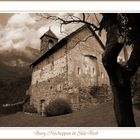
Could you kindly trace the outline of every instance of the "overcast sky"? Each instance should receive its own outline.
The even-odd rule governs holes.
[[[39,49],[40,45],[40,38],[49,28],[50,27],[51,29],[56,35],[59,39],[63,38],[65,34],[60,33],[60,24],[55,21],[43,20],[45,21],[36,20],[34,15],[33,14],[25,13],[0,13],[0,51],[5,50],[9,50],[13,48],[16,49],[23,50],[25,51],[26,46],[34,48]],[[71,28],[65,28],[64,30],[69,29],[67,30],[73,31],[71,30],[77,28],[81,25],[77,25],[77,27],[76,28],[74,24],[73,26],[74,27],[70,26]]]
[[[0,50],[5,50],[14,48],[24,50],[25,47],[27,46],[35,48],[39,48],[40,40],[40,36],[44,34],[48,29],[50,25],[49,24],[41,24],[40,22],[36,21],[34,17],[31,15],[27,13],[18,13],[12,14],[4,13],[6,14],[0,13]],[[57,25],[54,27],[52,27],[52,30],[55,30],[55,32],[58,36],[58,29],[55,28],[59,27]]]

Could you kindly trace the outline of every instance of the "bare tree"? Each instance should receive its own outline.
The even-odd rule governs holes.
[[[105,50],[102,58],[103,64],[107,72],[109,77],[114,99],[114,109],[117,122],[118,126],[125,127],[132,127],[136,126],[135,124],[132,106],[131,89],[131,79],[137,70],[140,64],[140,46],[139,48],[140,42],[139,36],[140,32],[140,14],[115,14],[117,13],[111,14],[102,14],[103,16],[102,20],[98,20],[96,14],[80,13],[78,16],[74,14],[66,14],[62,16],[61,14],[55,15],[48,14],[48,15],[44,14],[40,14],[38,15],[42,18],[55,20],[60,22],[61,26],[66,25],[72,23],[82,23],[86,24],[94,29],[94,31],[99,30],[100,34],[103,28],[106,30],[107,34],[107,39],[105,47]],[[120,52],[125,45],[126,44],[132,44],[133,48],[132,52],[129,59],[125,65],[122,65],[117,62],[117,58]]]
[[[36,13],[35,16],[36,16],[38,21],[41,20],[51,21],[49,20],[56,21],[58,23],[60,23],[60,31],[62,31],[63,26],[65,26],[71,24],[86,24],[90,26],[95,30],[99,30],[99,22],[101,18],[101,15],[97,18],[96,14],[86,13]],[[99,18],[99,20],[97,19]]]

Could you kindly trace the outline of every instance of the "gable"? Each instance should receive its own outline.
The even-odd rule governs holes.
[[[90,35],[88,36],[95,36],[95,37],[99,43],[102,49],[104,49],[104,46],[102,42],[98,36],[93,30],[90,26],[86,25],[83,26],[75,31],[69,35],[62,39],[57,43],[49,50],[44,53],[35,60],[31,65],[33,67],[43,60],[44,59],[48,57],[52,54],[57,51],[61,48],[66,44],[68,43],[72,45],[67,45],[73,47],[77,44],[72,43],[74,42],[77,43],[77,42],[83,40],[81,39],[85,38],[85,33],[88,34]]]

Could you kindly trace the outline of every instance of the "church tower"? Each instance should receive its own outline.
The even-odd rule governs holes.
[[[52,32],[50,28],[49,29],[41,38],[40,37],[41,41],[40,52],[43,53],[47,51],[53,47],[58,41],[58,39],[54,33]]]

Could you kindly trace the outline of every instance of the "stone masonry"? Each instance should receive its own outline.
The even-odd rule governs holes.
[[[100,86],[104,84],[108,85],[109,81],[106,73],[101,62],[101,59],[103,51],[103,47],[104,47],[102,43],[94,31],[88,26],[85,25],[80,28],[58,42],[57,37],[53,34],[51,30],[44,34],[41,38],[41,54],[37,60],[32,63],[32,70],[33,68],[32,76],[32,80],[30,88],[30,97],[31,95],[30,103],[34,105],[40,113],[44,107],[52,101],[58,98],[63,98],[69,101],[71,105],[73,110],[79,110],[87,107],[92,104],[96,104],[96,99],[90,93],[90,89],[95,86]],[[49,37],[49,42],[48,40]]]

